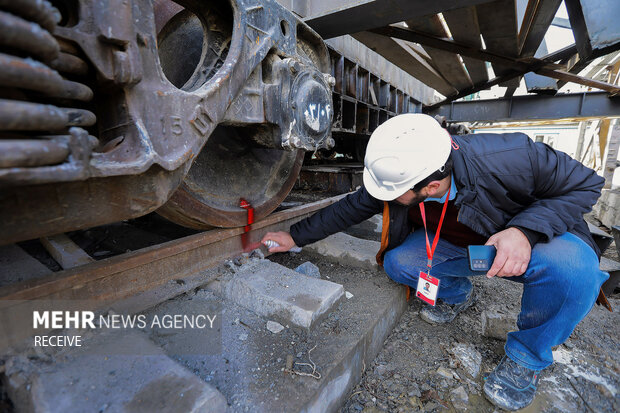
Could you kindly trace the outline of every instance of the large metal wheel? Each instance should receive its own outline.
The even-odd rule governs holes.
[[[302,166],[304,151],[278,149],[259,144],[261,135],[272,134],[268,126],[230,126],[220,125],[213,132],[194,161],[182,184],[166,204],[157,211],[160,215],[183,226],[199,229],[240,226],[247,224],[247,211],[239,207],[241,197],[253,206],[255,219],[259,219],[267,215],[279,205],[293,186]],[[162,70],[171,83],[182,90],[196,90],[213,76],[224,62],[232,33],[232,23],[221,10],[214,9],[207,21],[202,21],[194,14],[170,2],[158,2],[154,10],[158,29],[158,45]]]
[[[239,206],[240,198],[247,200],[254,208],[255,219],[259,219],[269,214],[281,203],[293,186],[302,166],[304,153],[302,150],[293,151],[265,148],[253,143],[250,135],[255,132],[244,128],[220,125],[213,133],[192,165],[181,186],[164,206],[158,210],[159,214],[176,223],[190,228],[205,229],[213,226],[220,227],[231,227],[245,225],[247,221],[247,212]]]

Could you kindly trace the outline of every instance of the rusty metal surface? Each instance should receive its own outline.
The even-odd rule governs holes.
[[[0,42],[0,87],[4,92],[0,101],[0,140],[28,139],[31,135],[59,134],[49,139],[64,143],[70,152],[57,166],[43,160],[36,166],[28,163],[14,146],[0,171],[0,208],[8,218],[0,222],[1,244],[97,225],[146,214],[170,200],[179,221],[196,220],[201,227],[212,224],[221,226],[242,225],[240,215],[234,208],[240,195],[253,200],[259,218],[273,211],[290,190],[300,169],[304,153],[298,148],[313,149],[330,146],[331,100],[328,51],[319,36],[274,1],[243,0],[213,1],[183,0],[174,5],[164,1],[130,0],[56,2],[60,12],[44,0],[28,0],[16,3],[0,0],[0,10],[13,34],[24,32],[19,55]],[[241,148],[244,155],[235,164],[228,162],[223,165],[215,155],[202,150],[213,132],[220,124],[223,131],[232,128],[243,135],[242,141],[224,143],[224,152]],[[188,60],[190,43],[196,44],[193,62]],[[188,177],[176,195],[172,195],[187,173]],[[282,113],[296,106],[295,117]],[[235,167],[244,170],[236,178]]]
[[[51,199],[54,194],[50,188],[40,185],[30,186],[16,190],[17,185],[38,184],[79,180],[85,179],[88,175],[88,161],[93,148],[98,145],[98,140],[83,129],[75,127],[70,129],[68,135],[60,135],[46,136],[37,142],[38,148],[33,144],[29,151],[31,155],[44,159],[43,152],[48,149],[49,141],[55,142],[68,148],[71,162],[64,162],[54,166],[43,166],[35,167],[29,164],[37,158],[26,160],[20,156],[19,144],[15,145],[7,144],[4,163],[12,163],[12,167],[0,168],[0,209],[4,210],[5,215],[0,226],[3,230],[10,231],[0,238],[0,244],[18,241],[30,238],[19,238],[31,233],[44,232],[50,235],[63,231],[57,229],[53,232],[49,232],[51,228],[60,228],[61,222],[55,222],[65,219],[65,214],[71,213],[74,220],[81,213],[79,208],[86,208],[88,204],[68,205],[57,202],[63,197],[58,195]],[[56,216],[53,223],[38,220],[50,213]],[[23,193],[30,197],[26,202],[21,202]],[[51,211],[36,211],[40,209],[53,208]],[[0,140],[0,143],[11,142],[11,140]],[[46,162],[41,165],[51,165],[51,162]],[[20,206],[29,205],[23,210]],[[7,188],[7,182],[12,185]],[[70,158],[66,155],[65,160]]]
[[[0,45],[28,51],[34,56],[39,57],[44,61],[50,61],[57,57],[60,49],[58,44],[49,32],[41,28],[38,24],[27,21],[21,18],[5,12],[0,11],[0,32],[3,34],[0,37]]]
[[[35,22],[50,32],[54,29],[56,22],[60,20],[60,13],[56,8],[52,6],[50,2],[46,0],[0,0],[0,8],[16,15]]]
[[[0,140],[0,168],[25,167],[52,165],[63,162],[69,154],[69,148],[65,143],[50,141],[28,140]]]
[[[91,112],[83,109],[65,108],[61,108],[51,105],[47,105],[35,103],[22,102],[0,99],[0,130],[9,131],[37,131],[46,130],[53,131],[62,130],[71,126],[89,126],[95,124],[95,115]]]
[[[89,87],[79,83],[63,79],[58,73],[47,66],[37,61],[27,58],[25,59],[0,53],[0,86],[24,89],[59,98],[87,101],[91,100],[93,96],[93,92]]]
[[[62,73],[68,73],[78,75],[86,75],[88,71],[88,66],[86,62],[80,58],[74,55],[67,53],[60,52],[56,59],[50,62],[50,67]]]

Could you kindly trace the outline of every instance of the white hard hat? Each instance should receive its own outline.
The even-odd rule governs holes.
[[[444,165],[450,155],[451,147],[451,139],[449,133],[439,125],[437,121],[428,115],[416,113],[408,113],[393,117],[377,127],[370,137],[367,147],[364,163],[363,181],[366,189],[375,198],[387,201],[396,199]]]

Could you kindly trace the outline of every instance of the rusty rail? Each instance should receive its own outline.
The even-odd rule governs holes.
[[[113,257],[71,269],[58,272],[46,277],[14,284],[0,288],[0,313],[10,306],[10,301],[19,300],[120,300],[154,288],[170,280],[181,280],[197,274],[243,252],[240,235],[245,231],[241,228],[211,230]],[[339,200],[341,195],[275,213],[254,224],[249,235],[249,243],[258,242],[266,232],[284,230],[288,230],[290,225]]]
[[[209,269],[243,252],[241,236],[244,232],[243,228],[211,230],[157,245],[55,273],[38,279],[21,282],[0,288],[0,352],[17,345],[36,334],[42,334],[41,330],[31,329],[33,311],[60,304],[66,310],[85,310],[103,313],[112,309],[116,312],[136,313],[204,284],[210,280]],[[341,195],[275,213],[254,224],[248,238],[249,243],[258,243],[264,234],[271,231],[288,230],[289,226],[340,199]],[[174,280],[171,288],[159,288]]]

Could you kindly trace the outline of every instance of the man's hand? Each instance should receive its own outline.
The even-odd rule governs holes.
[[[272,240],[278,243],[281,246],[269,248],[269,252],[285,252],[296,246],[294,241],[291,236],[289,232],[280,231],[278,232],[267,232],[260,242],[264,244],[268,240]]]
[[[498,251],[492,266],[487,273],[488,278],[495,276],[503,277],[518,276],[522,275],[528,267],[531,256],[531,246],[526,236],[517,228],[512,227],[495,234],[489,238],[485,245],[494,245]]]

